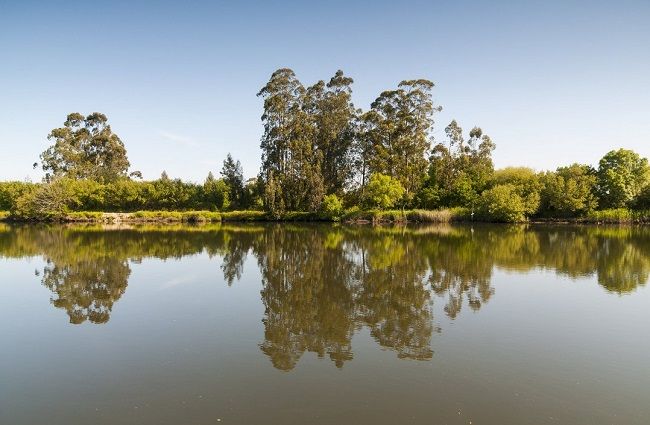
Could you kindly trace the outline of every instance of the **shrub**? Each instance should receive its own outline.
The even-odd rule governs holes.
[[[399,181],[387,175],[376,173],[370,177],[370,180],[366,188],[366,193],[365,198],[366,202],[369,206],[381,209],[387,209],[392,207],[396,204],[398,200],[404,196],[405,190]]]
[[[63,184],[56,181],[52,183],[43,184],[30,191],[26,192],[18,198],[11,212],[11,215],[18,218],[31,220],[35,219],[54,220],[63,218],[68,210],[67,203],[69,196]]]
[[[32,192],[36,189],[37,185],[32,183],[14,181],[12,182],[0,182],[0,210],[5,211],[9,211],[15,208],[17,200],[23,195],[28,192]]]
[[[335,194],[325,196],[321,204],[321,213],[323,218],[330,219],[336,221],[340,220],[343,213],[343,203],[341,199]]]
[[[521,222],[526,220],[526,215],[531,213],[529,205],[527,208],[525,200],[520,196],[515,186],[511,184],[498,185],[482,193],[479,203],[479,212],[483,218],[491,221],[504,222]]]

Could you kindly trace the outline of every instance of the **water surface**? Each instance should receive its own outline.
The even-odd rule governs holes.
[[[476,226],[387,227],[314,225],[220,225],[200,227],[0,226],[0,336],[0,424],[345,424],[647,424],[650,417],[650,293],[646,285],[650,275],[650,229],[630,227]]]

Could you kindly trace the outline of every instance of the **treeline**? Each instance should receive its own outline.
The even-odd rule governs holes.
[[[14,216],[25,218],[56,217],[74,211],[126,212],[163,210],[168,211],[182,211],[195,210],[222,211],[230,209],[238,209],[245,205],[255,204],[255,187],[242,187],[236,193],[223,178],[217,179],[210,173],[202,185],[169,178],[165,172],[159,179],[152,181],[139,181],[125,178],[109,182],[103,182],[87,179],[76,180],[68,177],[61,177],[45,183],[11,182],[0,182],[0,210],[10,211]]]
[[[257,95],[263,99],[262,165],[257,178],[244,182],[242,166],[228,154],[219,178],[210,173],[202,185],[169,178],[165,172],[158,180],[143,182],[139,171],[131,171],[124,144],[109,126],[105,115],[96,112],[85,117],[77,113],[69,114],[63,127],[52,130],[48,137],[53,143],[40,157],[40,165],[45,172],[44,183],[0,183],[0,208],[19,218],[57,217],[69,211],[202,210],[265,210],[271,217],[280,218],[293,211],[320,213],[322,217],[339,217],[354,210],[427,209],[464,208],[472,218],[495,221],[518,222],[533,218],[578,218],[603,210],[650,209],[650,169],[647,159],[630,150],[621,149],[608,152],[595,167],[585,164],[573,164],[540,174],[529,168],[494,169],[492,159],[495,143],[477,126],[466,133],[455,120],[445,126],[445,140],[438,142],[433,139],[434,114],[442,109],[432,101],[433,82],[423,79],[402,81],[396,88],[382,92],[365,112],[352,103],[352,80],[339,70],[330,80],[304,86],[290,69],[278,69]]]

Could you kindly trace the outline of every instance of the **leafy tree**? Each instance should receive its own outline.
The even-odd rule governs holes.
[[[107,117],[100,113],[93,113],[85,117],[78,113],[71,113],[67,117],[63,127],[52,130],[48,136],[48,140],[53,140],[54,144],[41,154],[42,169],[46,172],[46,181],[59,177],[86,178],[103,182],[112,181],[126,176],[130,164],[128,160],[124,144],[107,123]]]
[[[324,193],[324,185],[321,173],[322,153],[316,149],[313,142],[317,129],[312,118],[305,107],[306,91],[292,70],[284,68],[273,73],[268,83],[257,94],[264,99],[264,111],[262,118],[264,129],[261,146],[262,150],[262,166],[261,177],[267,186],[265,190],[265,205],[267,210],[276,212],[283,209],[294,210],[317,211]]]
[[[597,174],[598,180],[598,186],[599,204],[601,208],[618,208],[629,206],[632,202],[650,182],[650,169],[647,158],[641,158],[639,154],[631,150],[621,149],[608,152],[600,161]]]
[[[387,209],[392,207],[405,195],[405,190],[399,180],[380,173],[376,173],[371,176],[366,189],[366,202],[372,207],[383,209]]]
[[[368,157],[366,161],[371,172],[384,174],[396,178],[404,188],[406,200],[410,200],[420,188],[425,178],[428,164],[426,156],[431,147],[430,134],[433,123],[433,113],[442,109],[434,106],[431,93],[434,84],[430,81],[421,79],[402,81],[396,90],[385,91],[372,103],[371,109],[362,116],[364,134],[360,135],[366,147],[362,150]]]
[[[512,184],[500,184],[483,192],[479,202],[479,210],[481,215],[486,219],[499,222],[522,222],[526,220],[527,216],[533,214],[536,209],[536,205],[531,203],[521,196],[519,188]]]
[[[643,189],[643,191],[634,199],[633,206],[635,209],[650,210],[650,184]]]
[[[229,206],[229,195],[231,186],[226,181],[226,179],[215,179],[212,173],[210,171],[203,185],[202,201],[207,208],[211,210],[226,210]]]
[[[491,154],[496,147],[488,135],[483,133],[482,128],[474,127],[469,134],[469,139],[465,141],[462,129],[454,119],[445,129],[448,140],[447,144],[439,143],[433,149],[429,170],[429,175],[425,186],[418,196],[420,205],[430,208],[460,206],[471,207],[476,203],[480,194],[490,183],[494,169]]]
[[[555,173],[547,173],[542,177],[541,210],[545,215],[574,217],[583,215],[597,208],[597,198],[595,194],[596,180],[596,172],[591,166],[578,164],[573,165],[558,168]]]
[[[356,130],[355,126],[357,113],[351,99],[353,79],[345,76],[342,70],[338,70],[326,85],[322,80],[307,89],[306,96],[306,107],[308,112],[313,118],[316,129],[314,142],[314,146],[322,155],[321,171],[325,188],[325,193],[341,195],[349,185],[353,172],[353,144],[355,140]]]
[[[230,207],[235,209],[242,208],[244,200],[244,185],[243,170],[239,160],[235,161],[229,152],[225,160],[224,160],[222,169],[220,173],[228,189]]]
[[[170,179],[164,171],[161,178],[151,183],[147,188],[148,190],[146,194],[147,201],[147,209],[178,210],[197,209],[201,192],[201,186],[191,183],[185,183],[179,179]]]
[[[341,199],[335,194],[331,194],[325,196],[321,205],[321,211],[327,218],[331,218],[337,220],[340,218],[343,213],[343,203]]]
[[[147,182],[138,182],[128,179],[121,179],[114,182],[107,184],[104,191],[104,195],[105,209],[109,211],[133,211],[145,209],[147,207],[148,195],[153,193],[153,187],[151,183]]]

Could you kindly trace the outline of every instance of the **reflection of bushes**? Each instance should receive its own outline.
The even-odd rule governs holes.
[[[200,226],[157,226],[147,225],[109,230],[98,225],[78,226],[0,226],[0,257],[44,256],[48,262],[42,273],[42,282],[52,293],[52,304],[67,311],[72,323],[108,321],[113,307],[125,292],[130,274],[129,262],[148,257],[167,259],[202,253],[221,257],[221,273],[229,285],[240,279],[246,258],[254,256],[262,273],[265,338],[260,346],[277,368],[292,369],[305,351],[328,357],[339,367],[353,357],[351,338],[359,328],[366,327],[377,343],[402,358],[427,359],[432,357],[431,339],[434,332],[432,304],[437,296],[443,299],[445,314],[454,319],[465,309],[479,310],[493,296],[492,275],[494,267],[523,272],[538,268],[549,269],[572,278],[591,276],[608,291],[620,294],[630,292],[650,279],[650,229],[643,227],[535,226],[479,226],[379,227],[283,224],[267,225],[255,224],[245,225],[216,224]]]

